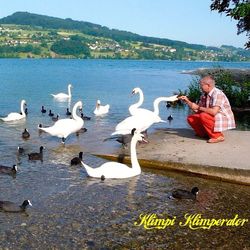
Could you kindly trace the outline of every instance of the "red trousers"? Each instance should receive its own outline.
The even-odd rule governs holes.
[[[211,115],[204,112],[200,112],[202,113],[193,114],[188,116],[187,119],[187,120],[189,124],[194,130],[199,137],[206,137],[213,138],[217,138],[224,135],[220,132],[214,132],[214,128],[215,120],[214,116]]]

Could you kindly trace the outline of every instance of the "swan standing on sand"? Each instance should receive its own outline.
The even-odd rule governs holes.
[[[21,113],[11,112],[13,113],[11,113],[7,115],[9,116],[0,118],[2,120],[6,122],[20,120],[26,118],[26,115],[24,107],[26,105],[26,101],[24,100],[22,100],[21,103]]]
[[[103,164],[99,167],[97,168],[93,168],[87,165],[82,161],[81,163],[86,170],[88,175],[91,177],[100,178],[115,178],[119,179],[132,177],[140,174],[141,172],[141,168],[138,161],[136,153],[136,145],[137,141],[142,141],[144,140],[144,136],[140,133],[138,133],[134,128],[132,131],[133,136],[131,142],[130,148],[131,160],[132,168],[124,164],[116,162],[107,162]]]
[[[138,108],[136,111],[136,114],[125,119],[116,126],[115,131],[110,135],[124,134],[122,135],[129,134],[132,128],[135,127],[139,132],[143,132],[147,130],[152,124],[162,122],[167,122],[163,120],[162,120],[159,115],[159,106],[160,102],[165,101],[177,101],[177,95],[169,97],[159,97],[155,99],[154,104],[154,111],[152,111],[145,109]]]
[[[104,106],[102,106],[100,100],[97,100],[96,107],[94,111],[94,114],[97,116],[107,114],[109,111],[110,105],[108,104]]]
[[[131,115],[134,115],[138,112],[136,112],[137,110],[142,104],[144,100],[144,96],[142,90],[138,87],[137,87],[133,89],[132,92],[133,95],[139,93],[139,101],[137,103],[133,104],[129,107],[129,111]]]
[[[69,135],[78,131],[81,129],[84,123],[83,119],[76,114],[77,108],[83,109],[82,108],[82,103],[83,102],[79,101],[74,105],[72,112],[72,115],[73,119],[62,119],[55,122],[53,126],[49,127],[42,127],[41,124],[39,125],[38,129],[46,132],[53,136],[58,136],[56,137],[62,138],[62,143],[65,143],[65,140]]]
[[[68,86],[68,94],[62,93],[55,94],[51,94],[54,98],[59,99],[70,99],[71,97],[71,90],[72,86],[70,83]]]

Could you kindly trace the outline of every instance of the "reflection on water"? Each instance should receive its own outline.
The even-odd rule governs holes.
[[[181,221],[186,213],[200,213],[207,218],[230,218],[237,214],[242,218],[249,218],[249,187],[224,183],[165,172],[144,170],[140,176],[123,180],[98,180],[87,177],[85,170],[79,166],[70,166],[70,160],[82,151],[84,162],[93,166],[100,166],[104,160],[91,156],[92,152],[103,154],[117,152],[121,145],[113,141],[102,141],[114,131],[114,126],[128,115],[128,106],[136,101],[128,97],[135,84],[143,89],[145,97],[143,107],[152,109],[152,102],[157,96],[172,95],[173,91],[185,88],[192,77],[178,73],[181,71],[211,65],[207,63],[146,61],[141,62],[131,61],[57,60],[53,61],[49,60],[0,60],[1,91],[1,114],[5,115],[16,109],[20,99],[27,98],[29,113],[26,120],[10,124],[0,122],[0,146],[1,164],[11,166],[16,163],[19,169],[15,179],[7,175],[0,175],[0,200],[9,200],[19,203],[26,199],[30,199],[33,205],[25,214],[12,214],[0,212],[0,249],[135,249],[139,248],[148,249],[245,249],[250,248],[249,235],[249,223],[242,227],[214,227],[209,230],[193,230],[175,225],[162,230],[146,230],[142,227],[134,226],[141,213],[154,213],[161,217],[176,218]],[[83,113],[91,117],[91,121],[85,121],[86,133],[68,136],[65,146],[61,144],[59,139],[44,133],[39,133],[37,128],[38,124],[50,125],[55,124],[48,115],[49,108],[55,114],[59,113],[61,118],[66,118],[66,109],[72,107],[77,100],[83,100]],[[166,120],[171,113],[175,119],[169,124],[159,125],[169,128],[183,128],[187,126],[185,121],[186,109],[166,109],[165,105],[161,105],[160,110],[162,119]],[[194,186],[199,186],[198,202],[171,200],[168,197],[175,188],[182,188],[190,190]],[[65,88],[65,82],[73,82],[74,87],[72,101],[60,102],[56,101],[49,95]],[[93,112],[95,103],[98,98],[111,105],[110,113],[103,117],[94,117]],[[42,162],[28,160],[28,152],[38,152],[40,146],[45,146]],[[21,137],[24,128],[28,129],[31,136],[26,142]],[[24,153],[17,155],[17,146],[24,147]],[[40,110],[43,104],[48,112],[43,115]]]
[[[144,170],[140,176],[131,179],[115,180],[108,179],[104,181],[87,177],[85,170],[79,166],[70,166],[70,160],[79,149],[78,146],[65,146],[60,145],[45,153],[44,162],[29,162],[25,154],[21,156],[21,163],[15,180],[9,176],[0,175],[1,190],[0,199],[10,200],[20,202],[27,198],[32,201],[33,207],[28,209],[27,215],[23,214],[16,214],[0,213],[0,248],[13,248],[17,246],[30,249],[44,249],[44,243],[51,248],[92,248],[97,249],[104,248],[108,249],[121,247],[136,248],[144,247],[150,249],[162,248],[177,249],[210,248],[241,249],[250,245],[249,236],[249,223],[242,227],[214,227],[209,230],[198,230],[194,231],[187,227],[181,228],[178,224],[161,230],[146,230],[142,227],[135,227],[133,222],[138,221],[141,213],[153,213],[162,218],[174,218],[178,221],[184,220],[185,213],[193,214],[199,213],[206,218],[233,218],[237,213],[242,218],[248,218],[250,193],[249,187],[206,180],[200,178],[157,171]],[[172,191],[177,188],[190,189],[194,186],[198,186],[200,190],[197,202],[189,201],[172,200],[168,198]],[[84,158],[85,162],[93,166],[98,166],[105,161],[85,153]]]

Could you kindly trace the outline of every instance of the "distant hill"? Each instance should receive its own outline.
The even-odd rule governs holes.
[[[98,58],[103,51],[102,48],[107,47],[106,51],[111,52],[105,54],[105,58],[123,58],[146,59],[191,60],[214,60],[248,60],[250,56],[250,52],[231,46],[225,46],[220,48],[214,47],[209,47],[197,44],[191,44],[184,42],[161,38],[142,36],[131,32],[114,29],[84,21],[76,21],[69,18],[65,19],[58,18],[25,12],[17,12],[9,16],[0,19],[0,25],[13,25],[31,27],[36,34],[36,28],[41,28],[44,30],[54,30],[55,35],[51,41],[47,39],[49,45],[48,50],[62,56],[70,54],[70,50],[73,46],[82,45],[88,48],[81,49],[77,50],[73,56],[79,56],[85,53],[85,57],[92,57],[93,55]],[[102,39],[101,44],[106,39],[105,44],[108,38],[113,46],[98,46],[94,45],[94,37]],[[2,55],[7,55],[9,50],[2,46]],[[77,31],[77,39],[74,38],[72,43],[72,31]],[[1,45],[10,47],[12,43],[8,42],[4,44],[0,44],[0,56],[1,54]],[[67,37],[63,36],[58,33],[63,30],[68,33]],[[43,43],[42,39],[37,39],[36,41],[39,45]],[[67,54],[64,54],[65,47],[65,43],[67,43]],[[39,50],[43,53],[45,46]],[[16,41],[21,42],[21,40],[17,37]],[[26,38],[25,43],[30,39]],[[69,38],[71,41],[64,41]],[[18,37],[23,37],[20,33]],[[15,51],[15,53],[19,53],[21,51]],[[5,40],[9,41],[6,36]],[[137,42],[139,46],[135,46]],[[90,51],[86,50],[90,47]],[[100,56],[104,58],[104,54]],[[15,44],[19,46],[21,44]],[[112,48],[114,48],[112,54]],[[40,47],[36,45],[35,47]],[[96,48],[91,50],[91,48]]]
[[[114,39],[118,42],[122,40],[137,41],[157,44],[169,46],[184,47],[195,49],[205,49],[207,46],[194,44],[189,44],[185,42],[178,41],[167,39],[158,38],[143,36],[130,32],[117,30],[118,29],[110,29],[107,27],[92,23],[83,21],[76,21],[69,18],[65,19],[58,18],[42,15],[34,14],[26,12],[17,12],[9,16],[0,19],[0,23],[5,24],[13,24],[22,25],[39,26],[45,28],[52,29],[56,29],[77,30],[89,35],[98,36]]]

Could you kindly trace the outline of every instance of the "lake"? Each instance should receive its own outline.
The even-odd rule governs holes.
[[[227,68],[250,68],[250,63],[154,61],[112,60],[66,60],[0,59],[0,116],[4,116],[11,112],[19,112],[21,99],[26,99],[28,110],[28,117],[24,122],[8,123],[0,122],[0,146],[1,164],[11,166],[17,163],[19,171],[15,177],[0,175],[0,200],[10,200],[20,203],[25,199],[30,199],[33,205],[26,214],[16,214],[0,213],[0,248],[21,249],[112,249],[117,248],[134,249],[138,248],[155,249],[176,249],[211,248],[240,249],[250,247],[249,234],[249,223],[243,227],[214,227],[209,230],[200,229],[195,231],[188,228],[181,228],[177,225],[161,230],[148,230],[134,225],[141,213],[155,213],[160,217],[177,217],[180,221],[186,213],[200,213],[207,218],[230,218],[237,214],[242,218],[248,218],[250,191],[248,187],[165,172],[144,170],[140,176],[125,180],[97,180],[88,178],[83,168],[69,166],[70,160],[80,152],[84,151],[84,161],[93,166],[99,166],[104,160],[93,157],[91,153],[111,153],[121,146],[115,141],[104,141],[114,130],[116,124],[129,115],[128,107],[139,100],[137,96],[131,96],[131,92],[134,87],[140,87],[144,93],[144,108],[153,109],[152,103],[158,96],[170,96],[179,89],[185,90],[194,77],[180,72],[199,68],[219,66]],[[71,108],[79,99],[84,102],[83,113],[91,117],[91,121],[84,121],[87,132],[78,136],[72,135],[67,138],[65,145],[61,144],[60,139],[44,133],[38,134],[37,124],[52,125],[53,123],[48,115],[40,112],[42,104],[56,114],[60,114],[60,118],[65,118],[66,108]],[[160,115],[165,121],[171,113],[175,119],[170,123],[161,123],[151,127],[148,134],[158,127],[184,128],[188,127],[185,120],[188,110],[184,108],[167,108],[163,102],[160,107]],[[201,191],[200,202],[181,202],[167,199],[173,189],[180,188],[190,189],[197,185]],[[67,92],[67,86],[70,82],[73,86],[71,102],[59,102],[52,99],[51,93]],[[101,100],[102,104],[110,104],[110,113],[103,117],[95,117],[93,112],[97,98]],[[44,161],[29,161],[27,153],[38,152],[40,145],[45,146]],[[24,128],[28,129],[31,135],[30,139],[24,141],[21,136]],[[17,156],[17,146],[22,146],[25,151],[23,155]]]

